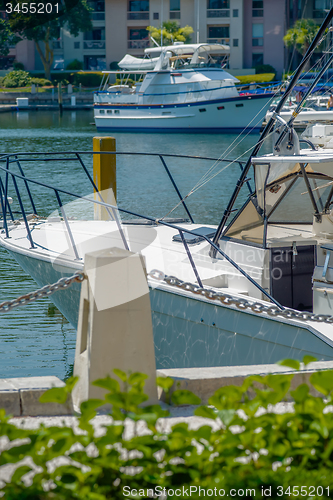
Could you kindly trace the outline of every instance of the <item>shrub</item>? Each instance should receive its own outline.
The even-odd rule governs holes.
[[[44,78],[37,78],[33,77],[30,79],[30,83],[33,84],[35,84],[41,86],[48,86],[52,85],[52,83],[51,81]]]
[[[15,62],[14,60],[13,65],[14,70],[24,70],[24,64],[20,62],[16,61]]]
[[[248,75],[238,76],[235,77],[240,81],[240,84],[244,84],[242,85],[253,83],[251,82],[258,83],[265,83],[269,82],[274,81],[275,77],[276,76],[272,73],[267,73],[269,74]]]
[[[24,87],[29,85],[30,83],[30,76],[28,72],[22,70],[18,70],[16,71],[12,71],[7,74],[3,79],[3,86],[7,88]]]
[[[63,421],[63,425],[29,430],[16,427],[0,409],[0,436],[6,436],[7,444],[2,449],[0,465],[15,464],[27,457],[31,459],[16,470],[11,479],[3,488],[4,498],[12,500],[55,500],[148,498],[147,489],[192,489],[191,498],[198,499],[209,495],[206,491],[223,490],[226,494],[218,493],[212,498],[236,496],[230,489],[243,490],[236,498],[288,498],[299,495],[308,498],[331,498],[333,483],[333,415],[332,411],[333,371],[314,372],[310,377],[311,388],[318,391],[322,397],[310,395],[309,386],[304,383],[290,391],[293,375],[281,375],[253,376],[246,379],[241,386],[221,387],[209,400],[209,406],[197,406],[195,415],[206,419],[199,428],[191,429],[186,422],[174,423],[169,430],[159,419],[169,414],[158,405],[141,406],[148,400],[143,389],[146,376],[139,373],[126,374],[118,369],[113,371],[121,381],[109,377],[95,381],[94,385],[107,390],[104,399],[87,401],[81,404],[81,414],[78,420],[80,435]],[[188,390],[175,390],[170,397],[171,378],[158,378],[157,382],[174,405],[190,404],[198,405],[201,401]],[[76,379],[70,378],[64,388],[54,388],[43,395],[41,401],[65,403]],[[103,422],[104,433],[96,433],[91,422],[100,404],[112,405],[109,423]],[[27,486],[21,478],[31,470],[31,461],[39,467]],[[295,403],[284,406],[283,411],[275,411],[274,405],[286,400],[289,393]],[[281,364],[298,369],[301,363],[294,360],[288,360]],[[128,489],[145,490],[144,494],[133,496],[127,495]],[[60,457],[62,462],[48,468],[48,462]],[[307,355],[303,360],[305,364],[315,359]],[[200,493],[199,485],[207,494]],[[253,489],[245,495],[245,489]],[[186,498],[189,494],[177,495]]]
[[[103,73],[101,72],[79,72],[72,75],[73,79],[73,83],[76,85],[80,84],[85,87],[99,87],[103,77]]]
[[[255,70],[256,74],[272,73],[276,76],[277,71],[271,65],[267,64],[261,64],[263,65],[259,65],[255,66]]]
[[[114,61],[110,63],[110,70],[115,71],[119,69],[118,62],[116,61]]]
[[[83,68],[83,62],[80,61],[76,59],[75,59],[69,63],[66,67],[66,70],[82,70]]]

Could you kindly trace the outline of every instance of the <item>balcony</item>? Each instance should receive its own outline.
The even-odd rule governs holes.
[[[97,40],[99,41],[93,40],[85,40],[83,43],[83,48],[89,50],[101,50],[105,49],[105,40]]]
[[[207,43],[212,43],[212,44],[216,43],[220,44],[224,44],[228,45],[230,42],[230,38],[207,38]]]
[[[105,19],[105,12],[93,12],[91,15],[93,21],[104,21]]]
[[[179,19],[181,18],[180,11],[170,11],[169,16],[170,20],[173,19]]]
[[[143,49],[148,48],[150,44],[149,40],[128,40],[128,48],[131,49]]]
[[[149,12],[145,12],[141,11],[137,12],[131,11],[127,13],[127,19],[130,20],[149,20]]]
[[[226,18],[230,17],[230,9],[208,9],[207,12],[207,18]]]

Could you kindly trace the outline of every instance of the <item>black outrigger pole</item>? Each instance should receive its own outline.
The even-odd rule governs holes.
[[[223,234],[226,223],[232,211],[233,206],[236,200],[240,190],[244,183],[251,165],[251,158],[257,156],[263,142],[274,126],[277,116],[281,110],[297,82],[304,67],[310,58],[321,39],[333,16],[333,7],[332,7],[326,17],[313,40],[287,88],[280,100],[273,114],[269,120],[261,134],[260,138],[249,157],[242,173],[238,180],[234,191],[226,209],[225,210],[219,225],[213,239],[213,243],[218,246],[218,241]],[[210,257],[215,258],[216,254],[216,250],[212,248],[210,252]]]

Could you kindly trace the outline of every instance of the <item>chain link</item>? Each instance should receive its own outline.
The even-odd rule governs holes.
[[[60,279],[54,284],[47,285],[35,291],[21,296],[13,300],[0,303],[0,312],[9,312],[14,308],[19,306],[28,304],[38,299],[50,296],[54,293],[59,290],[65,289],[72,285],[75,282],[82,282],[85,278],[85,273],[77,271],[74,275],[68,277],[64,277]]]
[[[200,287],[195,284],[183,281],[174,276],[170,276],[166,275],[161,271],[154,269],[148,273],[148,276],[158,281],[163,281],[169,285],[185,290],[204,297],[210,300],[217,300],[223,304],[228,305],[234,305],[241,310],[245,310],[249,309],[258,314],[265,313],[273,317],[280,316],[287,319],[296,319],[306,321],[325,322],[323,323],[333,324],[333,316],[320,314],[315,314],[310,312],[300,311],[288,308],[281,310],[275,305],[267,305],[257,302],[251,302],[245,299],[239,299],[225,293],[213,291],[213,290]]]

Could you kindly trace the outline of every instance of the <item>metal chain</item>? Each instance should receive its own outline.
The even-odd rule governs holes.
[[[306,321],[325,322],[323,323],[333,324],[333,316],[327,315],[316,314],[309,312],[303,312],[288,308],[282,310],[274,305],[267,305],[257,302],[251,302],[245,299],[239,299],[227,294],[201,287],[192,283],[183,281],[173,276],[166,275],[161,271],[155,269],[148,273],[148,276],[159,281],[163,281],[169,285],[185,290],[204,297],[210,300],[217,300],[226,305],[234,305],[242,310],[250,310],[257,314],[266,313],[273,317],[280,316],[289,319],[296,319]]]
[[[60,279],[54,284],[47,285],[35,291],[21,296],[13,300],[0,303],[0,312],[9,312],[14,308],[19,306],[28,304],[38,299],[49,296],[59,290],[65,289],[72,285],[75,282],[82,282],[85,278],[85,273],[77,271],[74,275],[68,277],[64,277]]]

